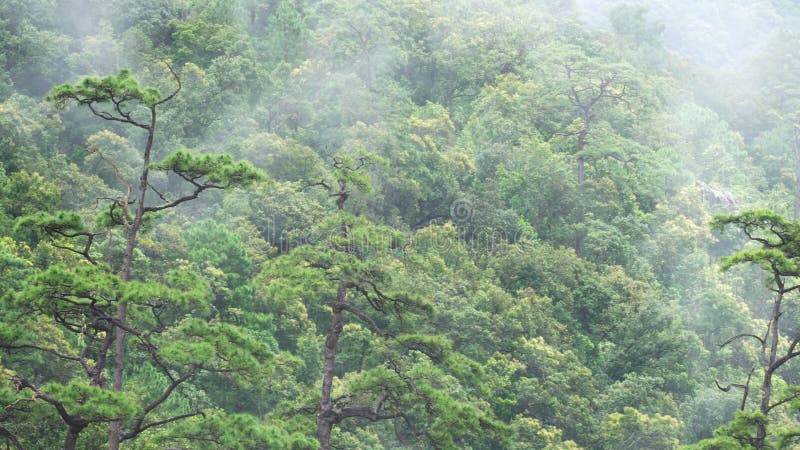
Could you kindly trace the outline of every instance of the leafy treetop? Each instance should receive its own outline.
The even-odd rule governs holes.
[[[109,120],[127,123],[152,131],[154,127],[154,112],[156,107],[172,99],[181,90],[181,81],[177,74],[171,66],[167,64],[168,68],[178,84],[177,90],[164,98],[156,87],[142,87],[139,83],[131,74],[129,69],[121,69],[117,75],[110,75],[103,77],[86,77],[76,85],[64,84],[53,88],[45,99],[51,102],[58,108],[63,110],[71,100],[80,105],[86,105],[94,115]],[[140,122],[133,117],[133,109],[137,103],[150,109],[152,119],[150,123]],[[111,111],[97,109],[98,104],[110,104],[114,106]]]

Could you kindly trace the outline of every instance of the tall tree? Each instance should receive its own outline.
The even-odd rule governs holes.
[[[787,312],[787,296],[800,288],[800,222],[788,220],[778,215],[765,211],[749,211],[737,215],[719,216],[711,224],[715,230],[722,231],[729,227],[737,229],[747,237],[756,246],[738,252],[725,259],[722,268],[726,270],[738,264],[755,264],[766,272],[768,289],[774,294],[769,311],[767,324],[763,334],[759,331],[739,334],[725,341],[721,346],[726,346],[740,340],[753,339],[759,344],[761,351],[760,366],[755,374],[756,378],[760,377],[760,389],[756,392],[758,403],[757,414],[743,415],[739,418],[748,422],[755,428],[752,433],[738,433],[732,437],[759,450],[770,446],[768,439],[768,418],[775,413],[776,409],[791,402],[800,397],[800,388],[793,385],[776,392],[775,381],[779,378],[778,371],[800,355],[800,330],[792,323],[780,320]],[[743,389],[742,410],[747,406],[746,400],[751,391],[750,387],[751,377],[748,376],[746,384],[740,385]],[[730,385],[721,387],[730,390]]]
[[[167,306],[161,302],[177,297],[155,285],[142,284],[133,280],[134,256],[139,235],[145,222],[156,213],[171,209],[196,198],[204,191],[248,184],[263,178],[263,174],[244,163],[234,163],[227,155],[208,155],[197,157],[184,150],[174,152],[158,163],[153,163],[153,147],[157,124],[157,110],[181,91],[181,79],[168,63],[167,67],[178,87],[165,97],[154,87],[141,87],[127,69],[114,76],[84,78],[79,84],[57,86],[47,98],[61,109],[71,102],[88,108],[96,117],[145,130],[145,142],[141,154],[138,184],[122,177],[114,160],[104,159],[116,174],[123,189],[122,195],[110,199],[109,207],[99,222],[108,226],[122,226],[125,242],[117,277],[108,273],[92,247],[99,232],[90,231],[75,214],[40,215],[29,218],[27,222],[61,238],[83,240],[78,246],[67,243],[58,246],[76,253],[93,266],[74,271],[54,266],[33,281],[34,289],[22,296],[22,300],[53,319],[68,331],[86,335],[89,344],[76,356],[62,355],[83,365],[93,387],[106,389],[105,372],[107,358],[113,353],[113,375],[111,391],[122,400],[123,379],[126,366],[127,336],[132,333],[149,351],[155,363],[171,381],[164,394],[138,412],[131,428],[124,432],[118,414],[101,414],[92,421],[110,423],[108,448],[118,450],[121,440],[134,438],[147,428],[171,421],[145,423],[145,416],[163,403],[178,386],[202,370],[213,368],[195,361],[177,376],[161,352],[169,353],[136,324],[129,323],[128,307],[146,308],[150,304],[157,323],[162,325],[158,309]],[[17,385],[34,390],[36,396],[53,405],[70,428],[65,446],[73,448],[79,432],[93,420],[67,412],[63,402],[49,395],[29,382],[22,380]],[[151,179],[151,170],[168,172],[189,184],[189,191],[172,196],[154,185]],[[183,322],[177,324],[174,332],[195,337],[212,331],[207,324]],[[230,343],[244,339],[221,324],[215,332]],[[49,299],[61,301],[63,310],[38,302]],[[178,357],[179,367],[194,359],[190,356]],[[91,326],[81,325],[75,319],[88,320]],[[152,191],[158,198],[151,202],[148,196]],[[55,290],[59,279],[63,280],[61,290]],[[188,295],[202,296],[198,291]]]
[[[143,129],[147,133],[142,156],[142,165],[138,184],[136,188],[127,183],[125,196],[114,200],[112,207],[119,207],[121,212],[120,217],[126,230],[125,245],[120,272],[122,282],[130,281],[134,250],[139,232],[143,223],[145,212],[149,212],[145,203],[147,193],[150,188],[149,177],[153,145],[157,121],[157,109],[177,95],[182,87],[180,78],[170,65],[167,65],[177,84],[176,90],[163,98],[156,88],[141,88],[136,80],[132,78],[129,71],[123,70],[116,76],[108,76],[104,78],[86,78],[78,85],[62,85],[55,88],[48,97],[58,107],[64,107],[71,101],[84,105],[95,115],[105,120],[119,122]],[[113,390],[117,392],[122,390],[124,368],[126,331],[120,327],[115,327],[112,331],[116,334],[113,385]],[[119,422],[115,421],[110,425],[109,448],[115,450],[119,448],[121,433]],[[117,308],[116,320],[123,325],[126,319],[127,305],[122,302]],[[149,117],[140,118],[134,109],[138,106],[143,106],[149,111]],[[173,205],[168,204],[156,210],[174,206],[191,198],[186,198]],[[107,104],[111,109],[100,109]],[[132,206],[134,210],[131,218],[130,210]]]
[[[264,274],[269,279],[266,292],[275,302],[286,303],[302,297],[308,302],[303,308],[325,328],[322,352],[321,394],[316,407],[316,431],[320,449],[332,449],[332,435],[336,426],[348,421],[390,421],[394,423],[399,441],[427,439],[440,448],[458,448],[456,442],[474,435],[480,436],[498,429],[493,419],[468,401],[463,401],[434,387],[455,374],[478,370],[473,363],[450,351],[452,345],[443,337],[421,333],[416,325],[432,307],[419,293],[404,270],[402,240],[396,231],[376,225],[347,211],[346,205],[351,196],[368,188],[370,157],[336,156],[332,179],[315,182],[336,204],[336,213],[323,223],[319,231],[326,238],[312,245],[303,245],[278,258],[266,267]],[[342,363],[343,355],[360,362],[358,371],[352,371],[351,365]],[[354,334],[367,343],[363,347],[343,338]],[[351,346],[361,353],[349,354],[347,350]]]
[[[585,224],[587,210],[586,173],[586,163],[611,159],[625,166],[638,160],[637,155],[629,153],[638,151],[637,146],[615,141],[624,140],[621,131],[630,126],[632,118],[643,110],[647,102],[643,88],[643,75],[626,62],[614,62],[616,58],[610,54],[604,54],[592,48],[586,49],[570,44],[551,45],[544,55],[548,62],[544,67],[550,80],[552,101],[551,107],[557,104],[562,106],[560,130],[556,131],[554,137],[574,139],[572,152],[576,159],[579,202],[575,213],[578,225],[575,235],[575,251],[580,256],[584,254]]]

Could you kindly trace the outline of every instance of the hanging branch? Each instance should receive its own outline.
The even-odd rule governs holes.
[[[730,338],[724,342],[718,345],[720,348],[724,348],[727,345],[740,338],[747,337],[751,337],[757,340],[762,344],[762,348],[766,346],[766,342],[764,338],[751,334],[743,333]]]
[[[182,87],[182,81],[180,77],[176,72],[172,66],[167,60],[161,61],[164,63],[172,75],[177,84],[177,88],[170,94],[154,104],[153,107],[166,103],[172,99],[181,91]]]

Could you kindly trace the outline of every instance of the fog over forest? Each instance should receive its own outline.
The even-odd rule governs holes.
[[[673,449],[714,450],[800,448],[800,4],[795,0],[0,0],[0,447],[10,449],[473,449]]]

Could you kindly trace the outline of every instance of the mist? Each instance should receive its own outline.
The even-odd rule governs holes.
[[[0,3],[0,331],[0,442],[19,448],[509,448],[767,448],[794,445],[797,434],[797,290],[800,204],[798,110],[800,103],[800,7],[791,1],[433,0],[112,0],[8,0]]]

